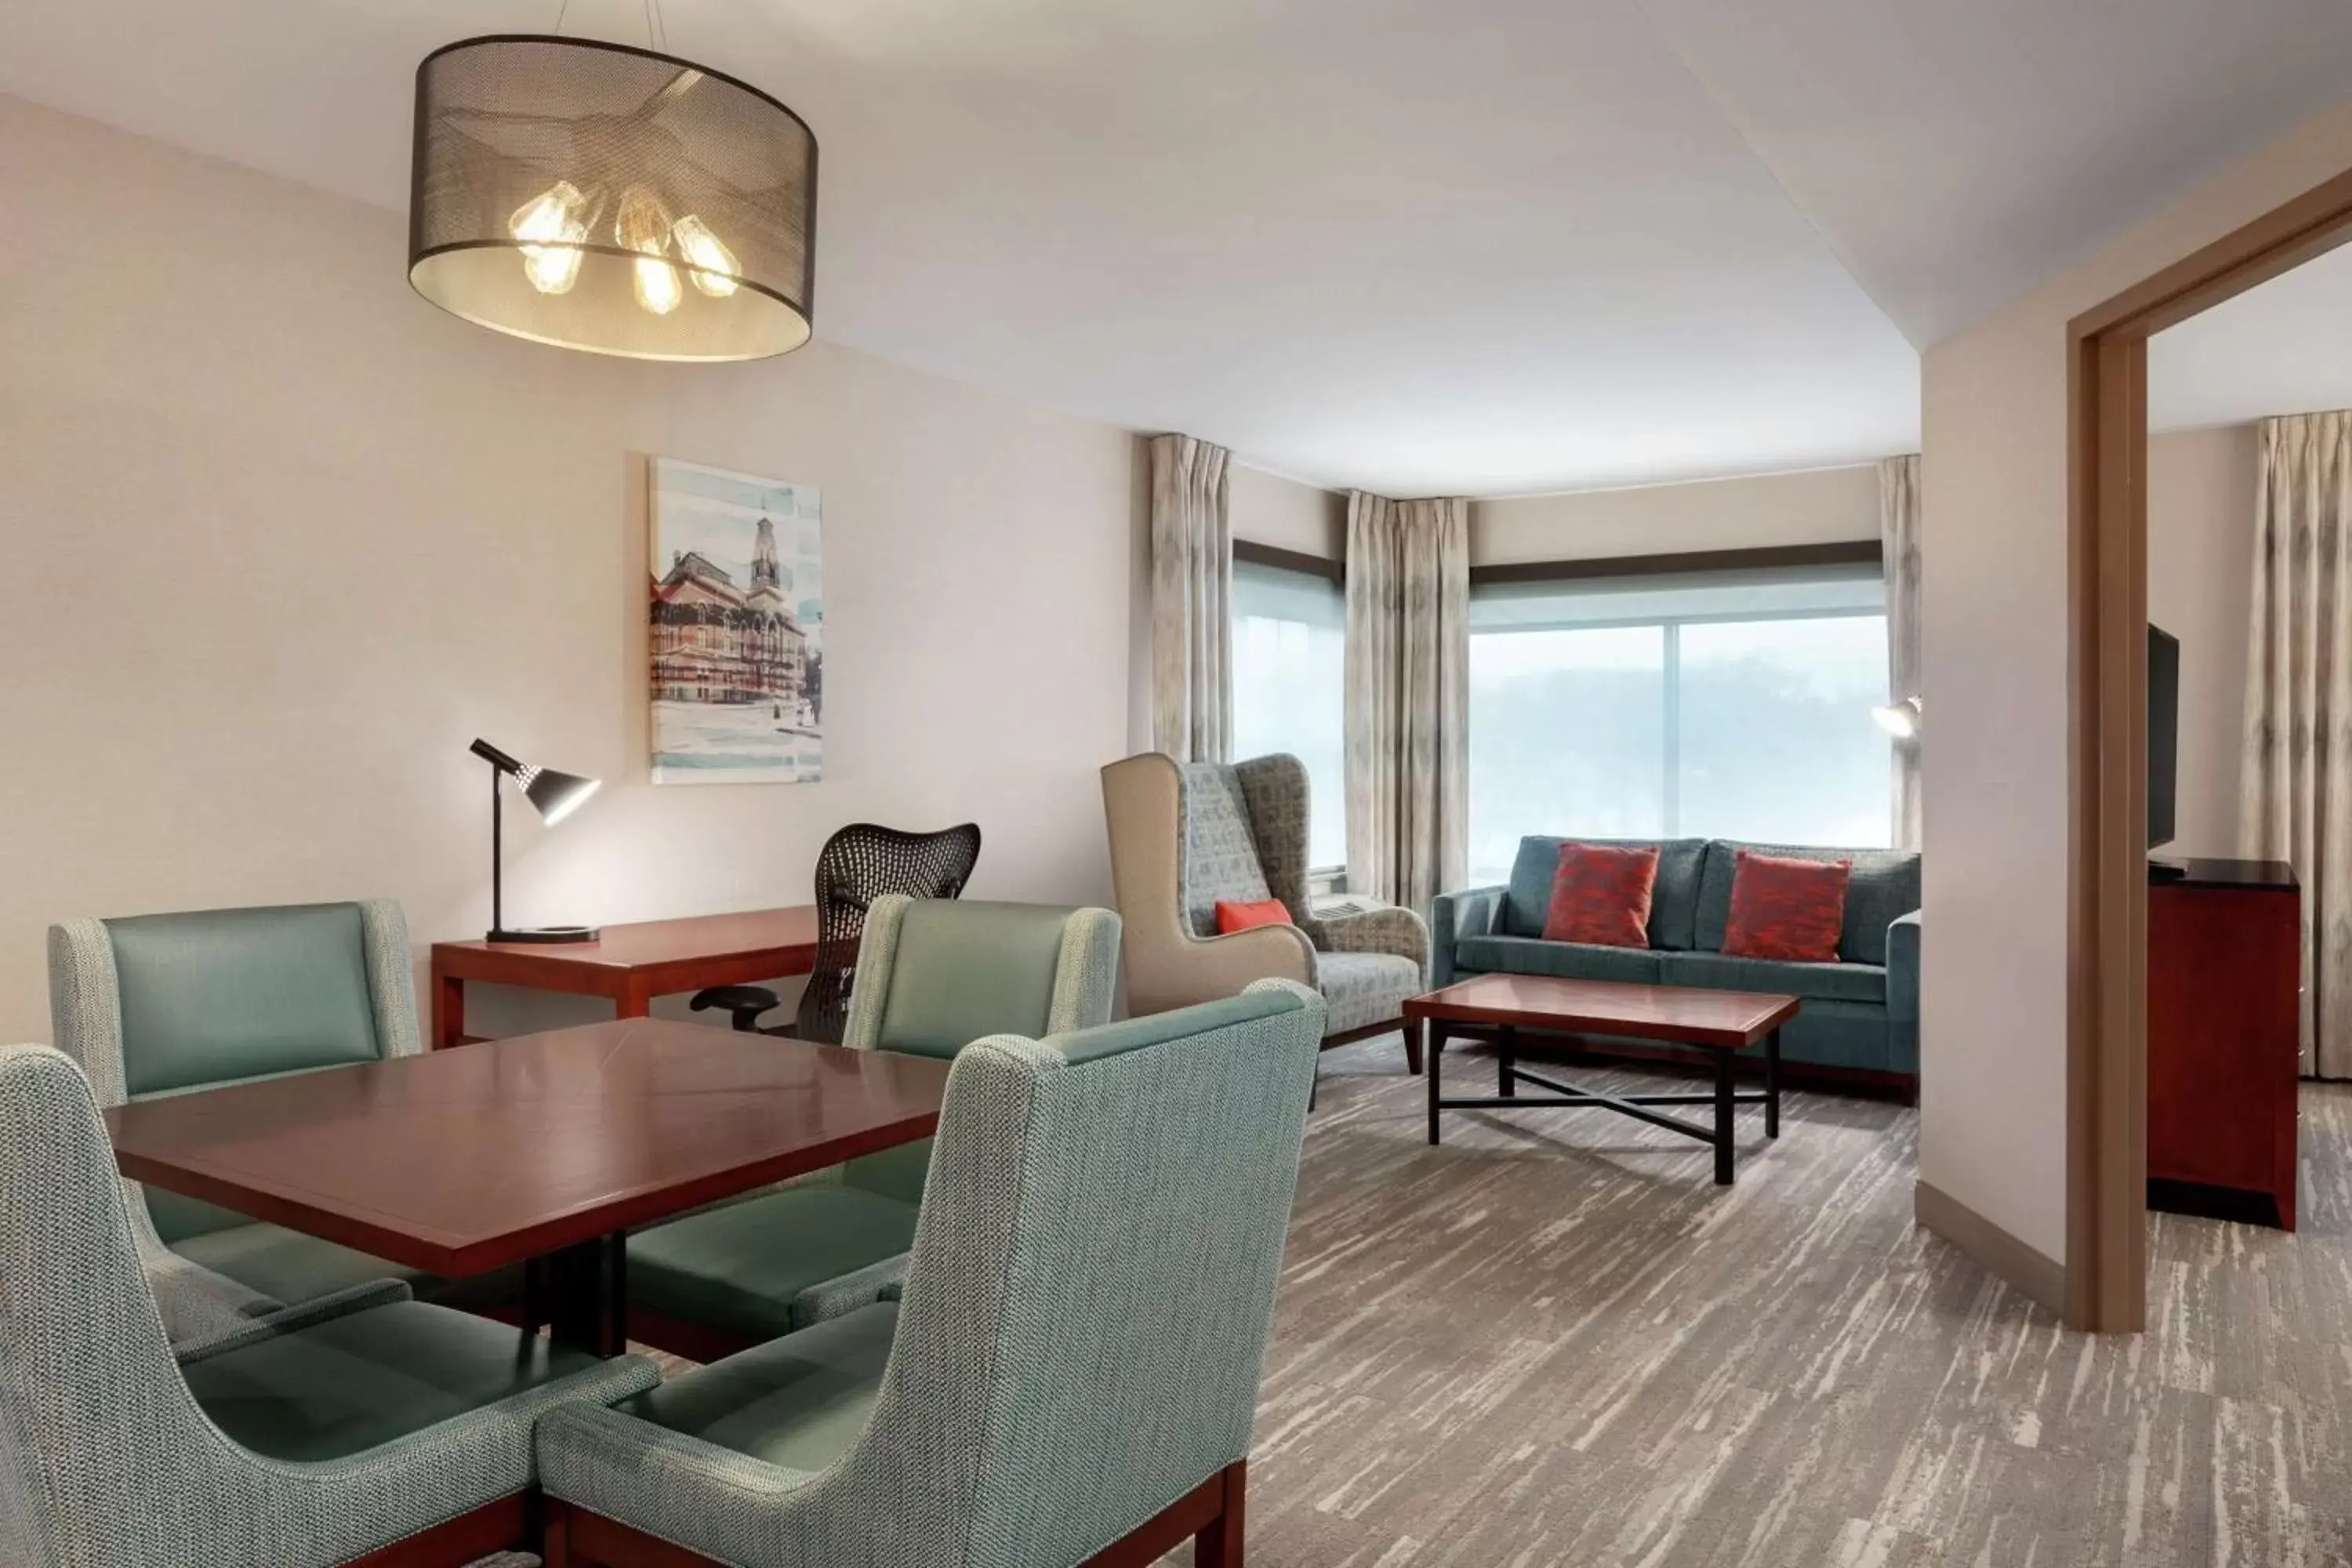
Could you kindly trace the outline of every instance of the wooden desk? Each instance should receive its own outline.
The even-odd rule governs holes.
[[[610,999],[619,1018],[645,1017],[655,996],[810,973],[815,960],[818,925],[814,905],[604,927],[596,942],[563,944],[496,943],[476,941],[435,943],[431,950],[431,1048],[465,1043],[465,984],[470,981]]]
[[[122,1174],[440,1276],[463,1278],[527,1262],[527,1316],[600,1355],[624,1347],[625,1230],[935,1131],[950,1063],[928,1058],[837,1047],[643,1018],[489,1041],[465,1047],[126,1104],[105,1112]]]

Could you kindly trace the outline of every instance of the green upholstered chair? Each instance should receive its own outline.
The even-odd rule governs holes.
[[[527,1534],[535,1419],[569,1402],[605,1403],[651,1388],[656,1370],[635,1357],[602,1362],[477,1317],[414,1301],[397,1281],[363,1289],[251,1325],[176,1362],[142,1267],[142,1219],[118,1177],[91,1090],[68,1057],[46,1046],[0,1047],[0,1560],[16,1568],[325,1568],[402,1542],[415,1563],[463,1563]]]
[[[881,1288],[901,1277],[913,1236],[930,1144],[927,1139],[854,1161],[821,1176],[639,1232],[628,1243],[627,1274],[634,1332],[638,1339],[700,1357],[760,1342],[875,1301]],[[867,913],[844,1039],[845,1047],[951,1058],[973,1040],[996,1033],[1038,1037],[1101,1024],[1110,1016],[1120,923],[1108,910],[963,900],[917,900],[894,895],[877,899]]]
[[[741,1568],[883,1568],[950,1563],[968,1568],[1070,1568],[1122,1542],[1144,1563],[1199,1531],[1202,1563],[1238,1563],[1239,1501],[1324,1009],[1318,994],[1293,981],[1264,980],[1238,996],[1040,1041],[1003,1035],[972,1044],[955,1060],[902,1300],[862,1309],[686,1374],[613,1409],[562,1410],[541,1422],[537,1452],[550,1507],[550,1567],[653,1561],[639,1534]]]
[[[50,1000],[56,1043],[79,1065],[103,1106],[325,1068],[417,1053],[420,1047],[405,921],[396,902],[371,901],[191,912],[63,922],[49,931]],[[386,1278],[408,1279],[431,1298],[478,1300],[513,1286],[513,1280],[439,1281],[340,1246],[161,1190],[131,1186],[142,1247],[174,1343],[215,1333],[226,1320]]]

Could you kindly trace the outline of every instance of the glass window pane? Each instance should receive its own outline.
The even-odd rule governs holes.
[[[1891,837],[1891,748],[1869,710],[1887,700],[1886,627],[1884,616],[1685,624],[1679,629],[1678,733],[1679,834],[1854,847],[1884,847]]]
[[[1344,598],[1339,585],[1307,574],[1237,563],[1234,583],[1233,680],[1234,701],[1234,757],[1240,760],[1282,751],[1299,756],[1308,773],[1310,797],[1309,865],[1318,869],[1342,866],[1346,858],[1344,803]]]
[[[1470,867],[1474,885],[1507,880],[1521,836],[1542,833],[1620,837],[1655,836],[1664,832],[1664,627],[1658,626],[1482,632],[1470,637]]]

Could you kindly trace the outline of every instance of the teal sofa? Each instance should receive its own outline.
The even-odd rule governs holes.
[[[1433,988],[1486,972],[1794,994],[1804,1000],[1801,1013],[1782,1032],[1783,1061],[1879,1077],[1906,1090],[1916,1086],[1918,1059],[1920,858],[1916,851],[1781,846],[1695,838],[1662,840],[1582,839],[1591,843],[1654,845],[1661,851],[1645,949],[1547,942],[1541,936],[1562,837],[1533,835],[1522,840],[1508,884],[1439,896],[1431,921]],[[1787,857],[1852,861],[1839,962],[1790,963],[1722,954],[1737,852],[1743,848]]]

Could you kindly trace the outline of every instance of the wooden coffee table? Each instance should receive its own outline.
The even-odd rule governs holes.
[[[1735,1106],[1763,1104],[1768,1139],[1779,1135],[1779,1031],[1802,1005],[1796,996],[1500,973],[1481,975],[1404,1002],[1403,1016],[1426,1026],[1429,1137],[1432,1145],[1440,1142],[1440,1112],[1448,1109],[1574,1106],[1606,1109],[1714,1145],[1716,1184],[1733,1183]],[[1521,1027],[1564,1033],[1599,1033],[1705,1047],[1712,1052],[1715,1082],[1710,1092],[1614,1095],[1586,1089],[1528,1071],[1516,1061],[1516,1031]],[[1449,1027],[1463,1033],[1465,1025],[1492,1038],[1498,1053],[1498,1094],[1490,1098],[1444,1098],[1442,1088],[1443,1052]],[[1763,1090],[1738,1092],[1734,1082],[1735,1055],[1761,1039],[1765,1046]],[[1711,1104],[1716,1108],[1713,1128],[1647,1109],[1652,1106]],[[1523,1098],[1516,1091],[1521,1079],[1552,1092],[1549,1098]]]

